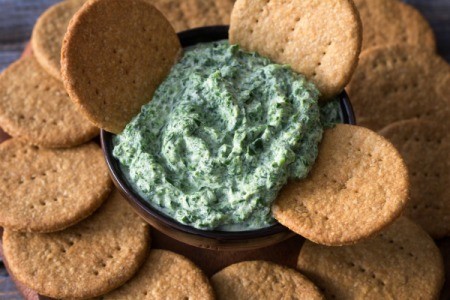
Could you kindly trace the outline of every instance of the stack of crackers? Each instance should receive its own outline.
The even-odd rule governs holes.
[[[0,224],[4,229],[3,250],[11,274],[18,281],[43,295],[55,298],[146,299],[298,299],[384,299],[437,299],[445,279],[442,258],[432,238],[450,236],[450,205],[445,193],[449,180],[449,140],[447,130],[449,120],[450,68],[435,52],[435,39],[429,25],[415,9],[397,0],[321,0],[285,1],[237,0],[233,10],[233,0],[129,0],[149,22],[161,20],[156,27],[167,36],[177,36],[164,23],[166,18],[177,31],[199,26],[228,24],[232,8],[230,40],[301,71],[317,84],[325,99],[331,98],[346,84],[359,124],[370,129],[341,124],[325,132],[318,161],[307,180],[288,184],[281,192],[272,209],[276,220],[308,239],[301,249],[295,269],[265,261],[245,261],[228,266],[209,278],[187,258],[167,250],[150,249],[150,227],[136,215],[113,186],[99,146],[95,141],[99,126],[118,133],[126,123],[120,118],[132,116],[135,112],[127,106],[112,120],[95,113],[112,108],[85,101],[78,87],[102,84],[96,69],[72,68],[74,63],[85,58],[92,60],[89,46],[79,55],[73,55],[71,44],[82,42],[83,34],[95,35],[98,25],[113,31],[111,20],[124,21],[117,18],[126,3],[118,0],[66,0],[48,9],[36,23],[31,42],[34,53],[14,63],[0,75],[0,126],[14,138],[0,144],[0,165],[4,171],[0,176]],[[177,51],[158,51],[150,58],[167,63],[159,76],[163,79],[177,55]],[[99,98],[106,90],[93,87],[86,94],[90,100]],[[177,42],[148,40],[154,48],[165,47],[165,42],[177,50]],[[95,46],[113,43],[119,35],[105,36]],[[320,51],[307,49],[313,39]],[[362,33],[364,37],[358,67],[356,59],[360,50]],[[142,68],[130,66],[129,73],[140,72]],[[63,71],[61,75],[61,45],[63,49]],[[338,12],[337,22],[329,17]],[[126,40],[130,35],[123,34],[119,40]],[[314,40],[318,35],[328,38]],[[398,153],[404,157],[407,169]]]

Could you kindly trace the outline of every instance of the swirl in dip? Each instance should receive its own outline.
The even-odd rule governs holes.
[[[229,45],[227,40],[197,45],[186,49],[182,58],[172,69],[169,75],[156,91],[151,102],[143,106],[141,111],[114,140],[114,156],[118,159],[130,185],[151,205],[180,222],[200,229],[236,231],[251,230],[269,226],[275,223],[271,213],[271,205],[283,185],[290,179],[305,178],[318,155],[318,145],[322,136],[323,124],[330,124],[330,118],[336,118],[339,106],[335,104],[328,105],[321,113],[327,120],[322,122],[318,101],[319,93],[315,86],[288,66],[276,64],[255,53],[244,52],[236,45]]]

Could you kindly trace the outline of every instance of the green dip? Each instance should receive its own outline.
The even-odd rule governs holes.
[[[250,230],[269,226],[275,222],[271,213],[271,205],[283,185],[290,179],[305,178],[316,158],[323,130],[318,103],[319,91],[302,76],[292,71],[289,66],[276,64],[258,54],[244,52],[236,45],[230,46],[227,41],[222,41],[198,45],[187,49],[182,58],[172,69],[169,75],[156,91],[151,102],[143,106],[141,111],[114,140],[114,155],[120,162],[122,169],[132,186],[151,205],[180,222],[200,229],[237,230]]]

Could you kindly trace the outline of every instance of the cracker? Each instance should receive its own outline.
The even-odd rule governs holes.
[[[183,31],[188,29],[206,26],[221,25],[228,25],[230,22],[230,16],[235,0],[186,0],[182,1],[178,0],[147,0],[163,13],[177,32]]]
[[[98,134],[98,129],[81,114],[72,102],[64,88],[63,84],[49,75],[42,69],[33,56],[29,56],[21,59],[10,66],[0,75],[0,125],[6,132],[15,137],[22,137],[34,144],[50,147],[69,147],[78,145],[88,141]]]
[[[150,239],[148,225],[135,214],[132,209],[115,189],[110,197],[95,214],[82,222],[63,231],[45,234],[33,233],[17,233],[6,229],[3,238],[4,254],[10,270],[17,280],[35,290],[40,294],[55,298],[83,298],[94,297],[108,292],[123,284],[135,274],[146,258]]]
[[[247,261],[234,264],[225,268],[212,276],[211,281],[218,299],[302,299],[325,299],[316,286],[304,276],[295,270],[269,262],[261,261]]]
[[[373,47],[394,44],[406,44],[424,47],[432,50],[436,50],[436,40],[432,29],[424,17],[413,7],[401,1],[385,0],[354,0],[356,6],[360,14],[363,25],[363,50]]]
[[[137,299],[214,299],[214,293],[208,279],[198,267],[185,257],[170,251],[164,250],[152,250],[146,261],[137,274],[137,275],[124,285],[110,293],[100,298],[103,299],[128,299],[132,300]]]
[[[351,125],[338,124],[332,129],[325,130],[322,142],[319,147],[319,156],[306,180],[289,182],[280,192],[272,207],[273,215],[279,222],[298,234],[319,244],[332,245],[340,245],[354,243],[370,236],[381,230],[393,222],[400,214],[407,203],[408,195],[408,176],[406,168],[402,159],[392,144],[377,134],[365,128]]]
[[[62,50],[62,75],[65,86],[71,98],[80,106],[81,110],[94,124],[111,132],[117,133],[121,132],[127,123],[139,112],[142,105],[148,103],[159,84],[163,81],[178,57],[181,47],[177,36],[170,24],[159,11],[150,4],[141,0],[89,0],[76,14],[71,21],[64,39]]]
[[[450,92],[450,67],[443,59],[432,52],[416,47],[401,45],[375,48],[365,51],[361,55],[358,67],[347,89],[355,112],[358,125],[369,127],[373,130],[379,130],[393,122],[414,118],[434,120],[447,124],[450,117],[450,100],[448,96]]]
[[[23,139],[10,139],[0,145],[0,169],[4,171],[0,175],[0,226],[19,231],[46,232],[61,230],[87,217],[97,209],[108,196],[112,188],[112,182],[109,176],[107,167],[104,161],[101,149],[94,142],[74,148],[55,150],[50,150],[27,144]]]
[[[340,93],[348,82],[357,64],[362,41],[362,28],[358,13],[351,0],[299,0],[277,1],[245,0],[237,0],[231,15],[230,32],[230,43],[238,44],[248,51],[255,51],[262,55],[267,57],[278,63],[289,64],[296,71],[303,74],[309,79],[316,84],[324,98],[330,98]]]
[[[49,74],[58,79],[61,80],[60,68],[61,50],[62,42],[70,20],[72,17],[81,7],[87,0],[66,0],[52,6],[41,15],[37,21],[32,33],[31,42],[34,53],[39,63]]]
[[[407,207],[406,213],[411,219],[419,224],[434,238],[440,238],[450,235],[450,192],[448,188],[450,185],[450,137],[446,128],[441,125],[418,120],[408,120],[394,123],[384,128],[380,133],[393,143],[403,157],[408,168],[411,182],[411,200]]]
[[[312,279],[324,292],[327,299],[438,299],[440,291],[444,281],[444,269],[441,254],[431,238],[418,226],[406,218],[402,217],[386,230],[372,239],[356,245],[340,247],[328,247],[319,245],[306,241],[301,250],[298,260],[298,269]]]

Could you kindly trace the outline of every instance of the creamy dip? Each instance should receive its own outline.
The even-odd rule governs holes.
[[[114,155],[119,161],[131,185],[151,205],[178,221],[200,229],[239,230],[250,230],[269,226],[275,222],[271,213],[271,205],[283,185],[290,179],[298,179],[306,177],[316,159],[323,129],[318,101],[319,93],[315,86],[288,66],[276,64],[258,54],[245,52],[236,45],[229,45],[227,40],[197,45],[186,50],[183,56],[154,94],[153,98],[114,140]],[[321,117],[337,116],[328,106]]]

